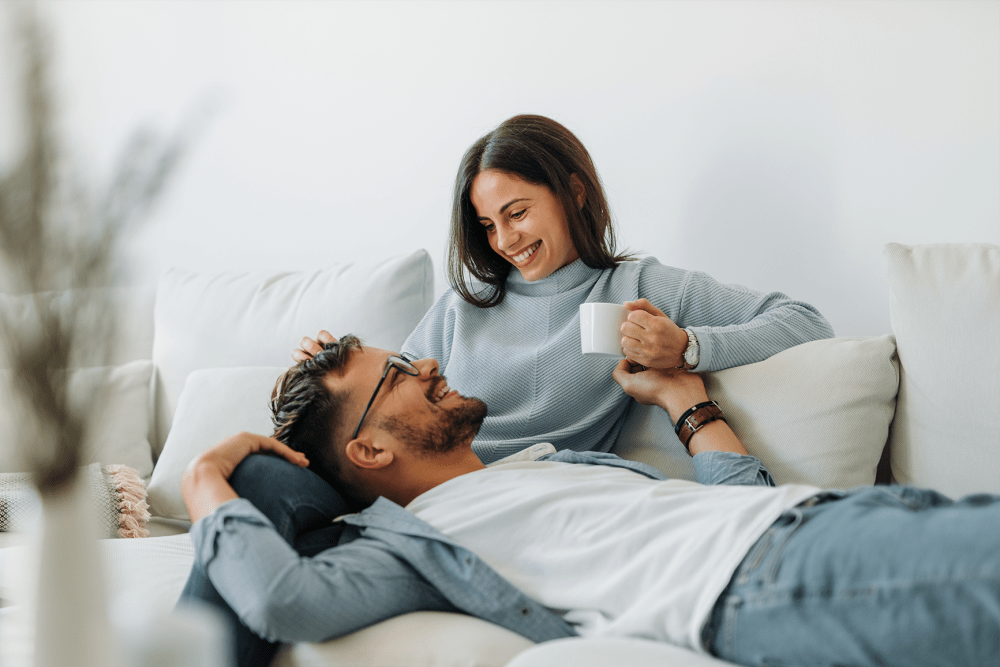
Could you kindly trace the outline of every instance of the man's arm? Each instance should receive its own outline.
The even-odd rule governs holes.
[[[695,405],[709,400],[702,378],[695,373],[674,369],[649,369],[633,371],[634,366],[623,360],[613,372],[613,377],[625,392],[644,405],[656,405],[667,411],[674,423],[687,410]],[[717,420],[704,426],[694,433],[688,444],[692,456],[704,451],[724,451],[747,455],[747,450],[725,421]]]
[[[192,523],[196,522],[224,503],[239,497],[228,481],[233,471],[244,458],[255,453],[273,452],[295,464],[304,467],[309,464],[305,455],[292,449],[276,439],[252,433],[244,432],[229,437],[204,452],[190,463],[184,473],[181,484],[182,495]]]
[[[750,455],[736,435],[725,421],[715,420],[699,428],[688,440],[688,449],[694,459],[698,480],[706,484],[744,484],[774,486],[774,479],[758,460]],[[656,405],[667,411],[674,423],[690,408],[709,399],[702,379],[698,374],[676,369],[644,369],[622,360],[612,375],[625,392],[644,405]]]

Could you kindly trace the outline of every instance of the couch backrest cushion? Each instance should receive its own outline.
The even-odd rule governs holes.
[[[1000,493],[1000,430],[997,417],[1000,404],[1000,246],[988,244],[929,245],[919,246],[890,244],[885,247],[890,290],[890,320],[898,345],[901,373],[899,402],[890,437],[890,462],[895,481],[930,487],[953,497],[975,492]]]
[[[429,255],[422,249],[408,255],[336,265],[324,270],[295,272],[195,272],[174,268],[166,270],[160,280],[155,301],[153,357],[157,370],[157,423],[156,454],[164,443],[179,396],[189,372],[202,368],[244,366],[289,366],[292,362],[290,354],[304,335],[314,337],[321,328],[334,334],[355,333],[371,346],[397,350],[430,306],[433,298],[433,271]]]
[[[81,345],[82,353],[76,361],[76,367],[117,366],[136,360],[147,360],[151,358],[153,338],[153,307],[155,292],[155,285],[105,288],[84,292],[74,290],[40,293],[36,295],[13,295],[0,293],[0,317],[13,329],[30,331],[40,326],[36,309],[39,307],[67,322],[75,302],[79,303],[80,294],[87,294],[110,309],[118,318],[116,340],[107,348],[105,357],[103,347],[85,342]],[[5,358],[4,346],[0,344],[0,369],[10,368],[10,362]]]
[[[750,453],[760,458],[779,483],[805,483],[827,488],[844,488],[873,483],[894,410],[898,379],[894,340],[889,335],[869,338],[837,338],[815,341],[791,348],[760,362],[703,375],[709,396],[719,402],[727,419]],[[675,436],[669,415],[659,408],[633,405],[613,453],[653,465],[671,477],[694,480],[694,469],[690,457]]]

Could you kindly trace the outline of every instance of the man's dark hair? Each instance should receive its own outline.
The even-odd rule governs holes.
[[[356,336],[347,333],[337,341],[325,344],[323,350],[311,358],[300,362],[280,376],[272,393],[270,407],[275,428],[273,437],[305,455],[311,461],[308,467],[337,489],[352,504],[359,503],[358,493],[341,477],[341,464],[343,457],[343,443],[349,435],[349,429],[343,418],[343,408],[349,392],[332,392],[323,381],[330,372],[341,375],[352,352],[362,347],[361,342]]]
[[[470,199],[470,191],[476,175],[485,170],[498,170],[550,189],[562,205],[577,253],[587,267],[607,269],[632,258],[629,254],[616,254],[614,228],[606,196],[592,159],[581,141],[566,128],[554,120],[539,115],[519,115],[506,120],[471,146],[462,159],[455,182],[448,254],[448,272],[450,285],[464,300],[478,307],[492,307],[500,304],[505,297],[506,281],[512,266],[490,247],[485,230]],[[585,201],[582,208],[578,206],[571,179],[575,174],[584,187]],[[470,276],[486,285],[485,290],[473,285]]]

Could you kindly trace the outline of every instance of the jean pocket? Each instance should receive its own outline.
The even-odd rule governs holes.
[[[732,581],[736,584],[742,586],[755,582],[759,585],[771,584],[775,581],[781,561],[781,557],[790,537],[803,523],[803,511],[796,507],[785,511],[779,517],[754,544],[734,573]]]

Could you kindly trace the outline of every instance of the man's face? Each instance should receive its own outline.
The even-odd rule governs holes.
[[[359,432],[359,438],[375,429],[383,429],[417,453],[429,455],[448,452],[460,447],[470,445],[486,414],[486,405],[478,399],[464,397],[449,388],[445,378],[438,374],[438,363],[431,358],[411,362],[421,373],[417,376],[412,376],[391,367],[373,402]],[[352,422],[360,418],[385,369],[390,352],[374,348],[361,348],[352,352],[343,376],[328,378],[328,386],[349,389],[351,407],[348,411]]]

